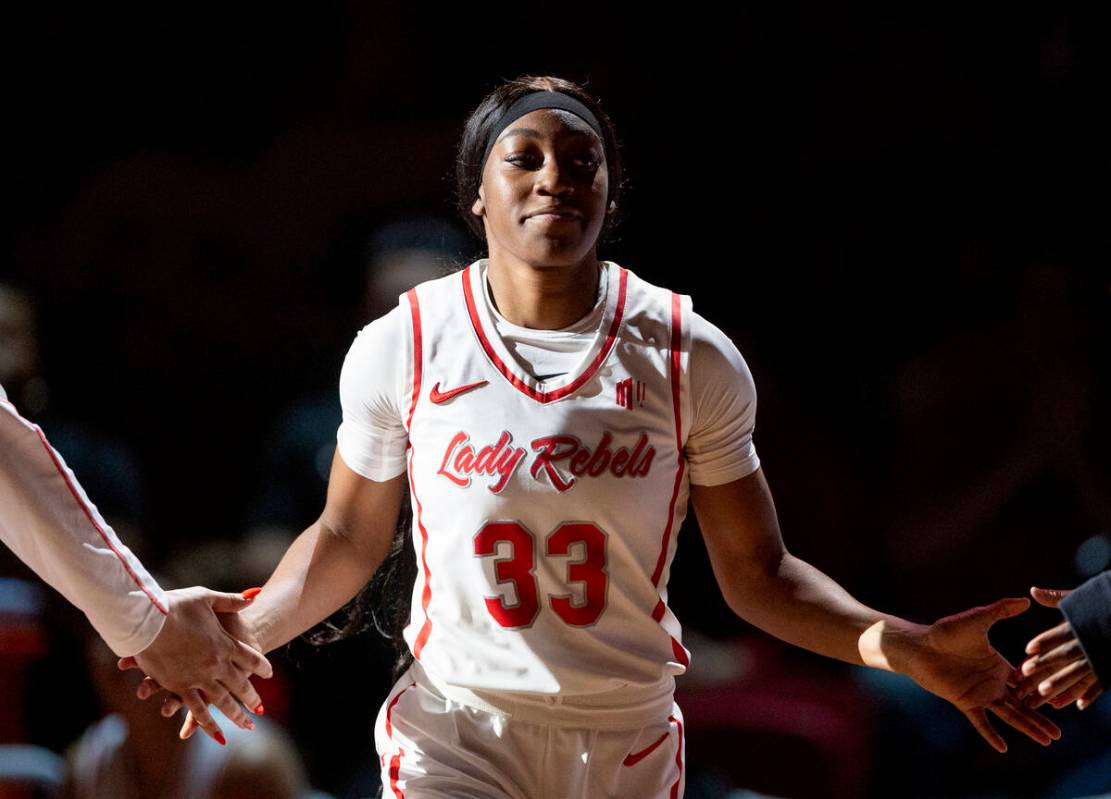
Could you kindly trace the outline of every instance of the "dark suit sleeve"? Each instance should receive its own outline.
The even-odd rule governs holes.
[[[1111,620],[1111,572],[1104,572],[1092,578],[1073,591],[1060,603],[1059,607],[1073,630],[1102,685],[1111,685]]]

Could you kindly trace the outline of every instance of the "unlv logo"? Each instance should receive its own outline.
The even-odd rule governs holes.
[[[631,410],[633,408],[634,402],[638,405],[643,405],[646,395],[646,386],[644,382],[639,380],[634,381],[632,377],[619,381],[616,385],[616,404]]]

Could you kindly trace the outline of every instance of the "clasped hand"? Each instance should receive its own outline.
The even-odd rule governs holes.
[[[1075,701],[1079,709],[1087,708],[1102,692],[1102,687],[1076,636],[1067,622],[1063,622],[1037,636],[1027,644],[1026,653],[1031,656],[1021,665],[1021,680],[1017,691],[1031,708],[1047,703],[1056,708],[1061,708]],[[1048,607],[1056,607],[1070,592],[1066,590],[1055,590],[1032,588],[1031,592],[1038,603]]]
[[[261,652],[257,641],[237,614],[250,605],[254,591],[244,595],[214,592],[202,587],[193,587],[166,592],[168,612],[161,631],[154,641],[140,653],[118,660],[119,669],[139,668],[147,675],[136,691],[139,699],[146,699],[162,689],[170,692],[163,703],[162,714],[171,717],[183,704],[189,708],[191,717],[208,735],[221,744],[226,741],[207,708],[208,703],[214,704],[235,724],[248,729],[254,726],[244,707],[259,715],[265,709],[249,679],[252,674],[268,679],[274,673],[271,665]]]

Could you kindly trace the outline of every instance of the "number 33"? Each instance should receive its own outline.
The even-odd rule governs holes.
[[[498,542],[508,542],[511,546],[511,556],[494,560],[495,575],[499,583],[512,582],[518,599],[515,605],[507,605],[504,596],[486,597],[485,602],[492,617],[505,628],[521,628],[531,626],[540,611],[538,583],[535,574],[535,537],[529,529],[516,522],[488,522],[474,536],[474,554],[480,557],[495,556]],[[581,605],[573,604],[571,594],[549,596],[551,609],[567,624],[575,626],[588,626],[596,622],[605,606],[608,578],[606,571],[606,537],[604,532],[594,525],[586,522],[563,522],[545,538],[546,556],[568,556],[571,544],[585,543],[585,559],[567,564],[567,582],[583,583],[585,600]]]

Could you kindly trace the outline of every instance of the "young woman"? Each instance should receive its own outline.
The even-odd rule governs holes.
[[[250,609],[230,620],[265,653],[304,632],[348,602],[375,573],[391,546],[406,484],[410,490],[417,575],[402,636],[413,658],[381,707],[376,735],[386,794],[406,797],[679,796],[683,791],[683,716],[672,697],[674,678],[689,666],[678,621],[667,606],[667,579],[680,525],[692,501],[722,594],[740,616],[786,641],[844,661],[902,672],[957,706],[992,747],[1007,748],[987,719],[987,710],[1043,745],[1060,735],[1055,726],[1012,696],[1013,668],[987,643],[990,624],[1025,610],[1027,599],[1004,600],[923,627],[863,606],[825,575],[784,550],[771,496],[752,443],[756,401],[752,378],[739,352],[717,327],[693,312],[690,298],[647,283],[630,270],[597,257],[598,240],[616,221],[622,170],[614,128],[596,102],[578,86],[554,77],[507,81],[481,103],[467,122],[458,160],[458,195],[463,216],[488,246],[488,255],[455,274],[420,284],[358,335],[345,361],[339,386],[344,413],[324,513],[292,545]]]

